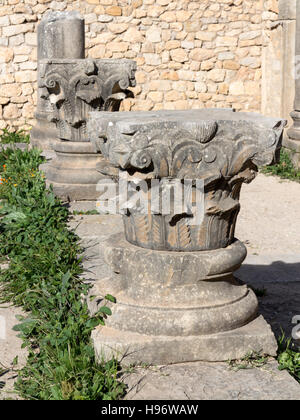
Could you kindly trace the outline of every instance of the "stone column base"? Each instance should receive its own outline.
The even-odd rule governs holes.
[[[118,301],[111,305],[112,315],[107,318],[105,327],[97,327],[92,334],[95,349],[98,357],[110,358],[114,355],[119,358],[126,356],[125,362],[132,363],[144,362],[154,364],[176,363],[201,360],[216,361],[241,358],[251,351],[260,351],[266,354],[275,355],[277,348],[275,337],[262,317],[257,318],[258,301],[252,290],[235,278],[232,273],[240,266],[246,255],[246,249],[240,241],[236,240],[228,247],[214,250],[189,252],[161,251],[142,248],[131,244],[125,240],[124,234],[114,234],[100,245],[100,251],[106,264],[101,261],[103,277],[96,281],[90,293],[98,297],[88,304],[91,312],[96,312],[103,303],[103,297],[107,294],[112,294]]]
[[[96,167],[103,159],[100,153],[94,152],[92,144],[88,142],[79,142],[57,141],[54,146],[56,157],[39,167],[45,173],[47,186],[52,185],[54,193],[63,200],[71,201],[92,200],[97,200],[101,193],[97,192],[97,182],[105,177],[101,173],[97,171]]]
[[[96,354],[98,360],[104,359],[108,360],[114,357],[122,361],[123,364],[142,363],[159,365],[185,362],[200,361],[209,361],[214,362],[241,359],[248,353],[252,351],[259,352],[273,356],[276,356],[277,346],[275,338],[270,327],[261,315],[259,317],[242,327],[229,331],[209,335],[184,337],[180,336],[171,337],[165,336],[153,336],[143,335],[126,331],[121,331],[106,327],[99,327],[93,331],[92,338]]]

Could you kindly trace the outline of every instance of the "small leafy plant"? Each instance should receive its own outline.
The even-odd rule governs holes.
[[[30,140],[30,138],[29,134],[24,131],[26,130],[22,130],[10,131],[7,129],[3,129],[3,133],[0,137],[0,143],[4,144],[17,143],[24,143],[29,144]]]
[[[278,361],[280,370],[288,370],[291,375],[300,383],[300,352],[292,350],[292,346],[291,339],[286,339],[283,333],[278,342]]]
[[[283,179],[287,179],[295,181],[300,182],[300,171],[295,169],[292,162],[289,154],[286,150],[282,149],[281,148],[280,155],[280,160],[278,164],[277,164],[262,168],[261,171],[262,173],[267,174],[274,175],[278,176]]]

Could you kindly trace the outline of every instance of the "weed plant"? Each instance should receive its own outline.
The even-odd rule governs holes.
[[[288,370],[291,375],[300,383],[300,353],[292,349],[293,345],[291,339],[286,339],[283,334],[278,341],[278,361],[280,370]]]
[[[10,148],[0,152],[0,259],[9,262],[8,268],[0,270],[0,302],[10,302],[23,308],[28,313],[28,317],[19,317],[20,324],[15,327],[23,341],[22,347],[28,348],[28,357],[26,366],[20,370],[15,386],[20,396],[25,399],[43,400],[115,400],[122,397],[125,387],[119,380],[119,366],[115,360],[97,363],[90,338],[91,331],[99,324],[103,325],[106,317],[111,313],[106,301],[115,301],[109,294],[104,305],[94,317],[90,316],[83,296],[87,295],[89,287],[79,276],[82,272],[81,261],[78,257],[81,251],[76,234],[67,228],[68,211],[54,195],[51,190],[46,189],[42,173],[38,169],[43,160],[38,149],[20,151]]]
[[[286,150],[282,149],[281,148],[280,155],[280,159],[278,164],[273,165],[266,167],[261,168],[261,172],[265,174],[274,175],[278,176],[283,179],[287,179],[295,181],[300,182],[300,170],[296,170],[294,167],[289,154]]]

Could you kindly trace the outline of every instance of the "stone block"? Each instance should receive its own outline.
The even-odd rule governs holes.
[[[132,27],[128,29],[122,36],[123,41],[130,42],[131,44],[134,43],[144,42],[144,37],[142,33],[137,29]]]
[[[237,46],[238,40],[236,37],[225,36],[223,37],[217,37],[216,40],[216,45],[217,47],[228,46],[234,47]]]
[[[175,20],[179,22],[185,22],[189,20],[192,14],[192,12],[183,10],[180,10],[176,11],[176,18]]]
[[[155,42],[153,43],[160,42],[161,42],[161,38],[162,34],[161,33],[161,29],[157,27],[155,28],[150,28],[150,29],[146,31],[146,39],[150,42]]]
[[[155,365],[161,365],[191,361],[208,361],[213,362],[240,359],[252,352],[261,352],[275,356],[277,352],[277,346],[275,338],[270,327],[262,317],[260,317],[245,326],[235,330],[211,335],[183,337],[150,336],[133,333],[125,332],[106,327],[97,327],[92,333],[92,339],[96,354],[99,361],[104,357],[107,361],[114,357],[125,365],[144,363]]]
[[[16,72],[15,76],[16,82],[24,83],[31,82],[35,82],[37,79],[37,75],[36,71],[32,71],[28,70],[26,71],[22,71]]]
[[[161,20],[169,23],[171,22],[175,22],[176,20],[176,13],[173,11],[167,11],[163,13],[160,17]]]
[[[214,57],[215,53],[213,50],[198,48],[194,48],[190,53],[190,59],[201,62],[204,60],[210,59],[210,58]]]
[[[229,60],[224,60],[223,63],[223,68],[229,70],[239,70],[240,68],[240,64],[235,61]]]
[[[5,46],[1,47],[0,48],[0,63],[7,63],[13,59],[14,53],[13,49],[8,47],[3,47]]]
[[[2,31],[2,35],[6,37],[8,37],[21,34],[22,33],[32,32],[33,30],[33,24],[31,23],[26,23],[22,24],[3,27]]]
[[[187,53],[184,49],[180,48],[176,48],[178,49],[172,49],[170,52],[171,59],[174,61],[182,63],[188,61],[188,57]]]
[[[111,23],[107,25],[110,32],[118,34],[125,32],[128,28],[130,26],[126,23]]]
[[[13,83],[9,84],[2,84],[0,87],[0,96],[5,97],[19,96],[21,93],[21,88],[20,84],[16,83]]]
[[[216,33],[215,32],[203,31],[199,31],[195,33],[195,38],[204,41],[211,41],[216,37]]]
[[[148,65],[154,66],[162,64],[161,63],[161,59],[159,55],[158,54],[148,53],[144,53],[145,63]]]
[[[17,35],[9,37],[9,46],[11,47],[18,46],[24,43],[24,34],[21,34]]]
[[[163,93],[161,92],[150,92],[149,91],[148,96],[153,102],[162,102],[163,98]]]
[[[3,118],[6,119],[11,120],[9,119],[14,119],[18,118],[21,114],[21,113],[17,105],[13,103],[10,103],[4,107],[3,112]]]
[[[176,40],[169,40],[171,41],[167,41],[165,45],[165,48],[168,50],[176,49],[180,47],[181,43],[180,41]]]
[[[209,70],[207,78],[216,82],[223,82],[225,78],[226,73],[225,70],[221,69],[214,69],[210,71]]]
[[[244,95],[245,91],[244,87],[244,83],[241,81],[238,81],[231,83],[229,87],[229,94],[232,95]]]
[[[11,25],[10,24],[10,17],[6,16],[1,16],[0,19],[0,27],[7,26]],[[13,22],[12,22],[13,24],[15,23]],[[20,23],[22,22],[17,22]]]
[[[26,33],[25,36],[25,43],[30,46],[37,46],[37,34],[35,33]]]
[[[120,16],[122,15],[122,11],[121,7],[117,6],[110,6],[112,7],[108,7],[106,8],[106,12],[108,15],[115,16]]]

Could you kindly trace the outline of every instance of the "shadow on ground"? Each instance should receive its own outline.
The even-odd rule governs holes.
[[[292,321],[297,314],[300,318],[300,263],[286,263],[282,261],[275,261],[271,264],[267,265],[244,264],[236,273],[239,278],[253,288],[260,292],[265,289],[264,296],[258,297],[259,303],[259,310],[271,327],[277,338],[281,336],[283,331],[287,338],[291,337],[292,331],[295,326]],[[300,340],[296,340],[295,343],[300,350]]]

